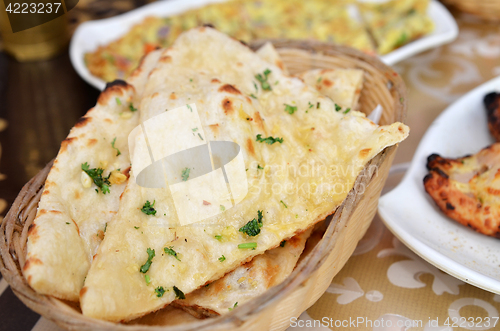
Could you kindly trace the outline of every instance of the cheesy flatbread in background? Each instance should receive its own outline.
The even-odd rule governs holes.
[[[367,162],[385,148],[404,140],[408,134],[408,128],[400,122],[381,127],[366,119],[364,114],[352,110],[348,113],[336,111],[335,103],[298,79],[285,76],[280,68],[265,61],[241,43],[211,28],[197,28],[182,34],[171,47],[163,52],[157,65],[151,72],[140,107],[142,123],[189,103],[196,103],[206,141],[230,141],[238,144],[243,154],[249,191],[243,201],[217,215],[191,226],[180,226],[172,197],[168,190],[143,188],[137,184],[133,172],[123,195],[119,210],[109,227],[88,274],[80,296],[83,315],[113,321],[131,320],[157,310],[210,282],[214,281],[266,251],[279,246],[281,241],[305,230],[331,213],[339,206],[353,186],[355,179]],[[328,173],[313,171],[299,175],[297,171],[301,165],[308,167],[323,165]],[[173,140],[164,129],[153,138],[159,142]],[[159,144],[149,140],[151,149],[164,148]],[[210,201],[199,201],[200,207],[211,205]],[[132,163],[140,161],[132,157]],[[219,260],[224,255],[224,264]]]
[[[381,3],[362,2],[359,6],[362,16],[377,44],[377,52],[382,55],[387,53],[427,34],[434,30],[434,23],[427,15],[427,8],[429,4],[429,0],[393,0]]]
[[[283,38],[296,39],[313,39],[350,46],[371,54],[375,53],[375,48],[364,26],[351,16],[348,5],[355,1],[310,0],[306,1],[298,0],[230,0],[206,5],[168,18],[154,17],[147,17],[140,23],[133,26],[125,35],[99,48],[93,52],[85,54],[85,63],[93,75],[107,81],[117,79],[126,79],[130,73],[137,65],[139,60],[143,55],[157,47],[169,47],[182,32],[201,25],[210,24],[219,30],[237,39],[247,43],[259,39]]]
[[[100,95],[97,105],[81,118],[64,141],[46,181],[35,220],[29,231],[27,246],[27,259],[23,269],[23,273],[31,287],[39,293],[69,300],[77,301],[92,259],[105,234],[108,224],[116,213],[119,205],[119,198],[125,187],[130,167],[130,161],[127,142],[130,131],[139,124],[138,103],[138,96],[136,90],[142,91],[148,74],[158,58],[159,53],[153,53],[147,58],[128,84],[124,82],[117,82],[111,85]]]
[[[363,81],[364,72],[359,69],[315,69],[304,72],[296,76],[304,80],[305,83],[316,88],[319,91],[336,102],[345,111],[348,109],[356,109],[361,92]]]

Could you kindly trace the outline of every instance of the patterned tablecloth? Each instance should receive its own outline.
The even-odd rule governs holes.
[[[492,330],[500,330],[500,322],[493,326],[500,316],[500,296],[469,285],[442,272],[423,260],[397,240],[383,224],[379,217],[375,217],[370,229],[358,246],[354,254],[335,278],[325,294],[296,321],[291,321],[291,330],[323,330],[341,328],[347,330],[435,330],[478,330],[469,324],[472,316],[475,322],[490,318]],[[450,44],[421,54],[398,64],[396,68],[404,78],[409,90],[409,112],[407,122],[411,128],[410,137],[400,147],[395,163],[409,162],[422,136],[435,117],[451,103],[474,87],[500,74],[500,25],[484,23],[469,15],[455,14],[461,30],[458,39]],[[57,326],[25,308],[16,298],[3,279],[0,282],[0,330],[7,319],[18,319],[15,325],[17,330],[58,330]],[[0,213],[4,213],[8,203],[0,199]],[[390,178],[386,188],[393,187],[399,178]],[[0,119],[0,131],[8,125]],[[467,318],[467,323],[461,323],[460,317]]]

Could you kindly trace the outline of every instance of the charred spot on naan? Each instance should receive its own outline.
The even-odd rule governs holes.
[[[31,266],[32,265],[43,265],[43,262],[39,259],[34,257],[30,257],[32,258],[27,259],[23,267],[23,271],[24,271],[28,270]],[[28,278],[28,282],[30,282],[30,280],[32,279]]]
[[[61,142],[61,144],[60,153],[61,153],[67,150],[68,146],[76,141],[78,139],[75,137],[69,137],[67,138]]]
[[[122,80],[115,80],[115,81],[108,83],[105,88],[101,93],[98,98],[97,104],[101,105],[105,105],[112,101],[114,102],[115,98],[123,96],[129,93],[134,93],[135,91],[134,87]]]
[[[224,109],[224,113],[227,115],[234,113],[233,101],[229,98],[224,98],[222,101],[222,108]]]
[[[237,95],[242,93],[239,90],[232,85],[230,84],[226,84],[222,86],[217,90],[220,92],[224,92]]]

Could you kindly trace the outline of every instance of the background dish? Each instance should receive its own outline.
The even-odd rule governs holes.
[[[480,234],[450,219],[443,214],[424,190],[423,179],[427,173],[426,160],[429,155],[434,153],[453,158],[475,153],[481,149],[494,142],[487,128],[487,119],[482,100],[485,94],[494,91],[500,91],[500,76],[471,91],[451,105],[434,121],[420,143],[409,169],[402,181],[395,189],[380,198],[379,213],[388,228],[404,243],[412,250],[430,263],[457,278],[483,289],[500,294],[500,240]]]
[[[127,32],[133,25],[138,23],[148,16],[159,16],[166,17],[178,14],[191,9],[197,8],[210,3],[222,2],[226,0],[173,0],[156,2],[118,16],[101,20],[85,22],[78,27],[73,36],[70,46],[70,58],[73,66],[79,75],[91,85],[101,90],[105,88],[105,82],[91,74],[84,63],[84,54],[94,50],[100,45],[111,42]],[[435,30],[430,34],[397,49],[381,57],[384,63],[391,65],[425,50],[450,42],[458,36],[458,28],[456,22],[446,8],[437,1],[431,1],[428,10],[428,14],[435,24]]]

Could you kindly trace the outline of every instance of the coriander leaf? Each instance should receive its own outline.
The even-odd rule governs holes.
[[[155,199],[152,205],[149,201],[148,199],[141,209],[141,211],[147,215],[151,215],[155,216],[157,211],[154,209]]]
[[[173,246],[169,246],[171,247],[165,247],[164,250],[166,254],[174,256],[178,261],[181,261],[178,257],[176,252],[173,250]]]
[[[222,239],[222,235],[216,235],[214,236],[216,240],[217,239],[219,241],[223,240]]]
[[[198,133],[199,138],[202,140],[204,140],[200,133]]]
[[[192,112],[193,111],[190,105],[188,104],[185,106]]]
[[[286,240],[284,240],[280,243],[280,247],[284,247],[286,243]]]
[[[309,109],[315,106],[310,102],[308,102],[309,108]]]
[[[65,223],[68,225],[71,223],[67,222]]]
[[[105,223],[104,232],[105,233],[107,229],[107,223]]]
[[[157,298],[158,297],[162,297],[164,295],[165,291],[165,290],[162,286],[158,286],[155,290]]]
[[[130,103],[129,106],[130,111],[133,112],[137,111],[137,108],[134,107],[132,103]]]
[[[182,170],[182,179],[183,181],[187,181],[189,177],[190,173],[190,168],[187,168],[187,167]]]
[[[222,262],[226,260],[225,256],[223,255],[217,259],[221,262]]]
[[[250,94],[250,98],[251,97],[255,99],[257,99],[257,98],[254,94]]]
[[[261,84],[262,89],[267,91],[271,91],[272,90],[270,85],[268,81],[268,75],[272,72],[268,69],[266,69],[263,74],[257,74],[255,77]]]
[[[279,201],[285,206],[283,207],[288,208],[286,204],[281,200]]]
[[[238,303],[237,301],[232,308],[228,308],[229,312],[230,311],[237,307]]]
[[[221,211],[225,211],[225,206],[221,205],[220,204],[220,209]]]
[[[151,281],[150,278],[150,276],[149,275],[145,275],[145,280],[147,285],[149,285]]]
[[[339,107],[339,105],[335,103],[335,109],[337,112],[341,110],[342,109],[340,105]]]
[[[256,137],[256,141],[259,142],[264,142],[270,145],[271,145],[277,142],[282,143],[283,143],[283,138],[278,138],[280,137],[275,138],[271,136],[270,136],[266,138],[262,138],[262,135],[260,134],[259,133]]]
[[[257,169],[262,170],[265,168],[261,167],[258,163]]]
[[[285,111],[289,113],[291,116],[296,110],[297,112],[297,106],[293,106],[286,104],[285,105]]]
[[[112,148],[116,150],[117,152],[116,156],[122,155],[121,154],[121,153],[119,149],[115,147],[115,143],[117,138],[115,137],[111,143]]]
[[[121,105],[121,100],[117,97],[115,98],[117,105]]]
[[[263,225],[263,220],[262,222],[263,216],[262,211],[258,210],[258,219],[255,219],[255,218],[239,229],[239,233],[240,232],[246,233],[249,236],[255,236],[259,234],[261,230],[260,229]]]
[[[239,244],[238,247],[240,249],[247,249],[251,248],[253,249],[257,247],[257,243],[255,242],[250,242],[252,243],[247,243]]]
[[[197,128],[193,128],[192,131],[195,132],[199,129],[196,127]]]
[[[181,299],[185,299],[185,296],[183,292],[175,286],[173,286],[173,289],[175,293],[176,297],[176,298]]]
[[[148,259],[147,260],[144,265],[143,264],[140,268],[140,272],[142,273],[146,273],[149,269],[152,263],[152,260],[155,256],[155,250],[150,248],[147,248]]]
[[[100,188],[103,194],[109,193],[110,192],[109,187],[111,184],[109,180],[110,175],[107,176],[109,177],[103,177],[102,174],[105,170],[101,168],[96,168],[90,169],[90,168],[87,162],[86,162],[81,165],[81,169],[93,180],[94,184]]]
[[[398,39],[395,44],[396,47],[401,46],[408,42],[408,34],[407,36],[406,32],[403,32]]]
[[[135,229],[139,229],[139,227],[135,226],[134,227]]]
[[[317,80],[318,85],[321,81],[322,79],[321,75]]]
[[[320,107],[320,102],[318,102],[316,106],[317,109],[321,108]]]
[[[346,114],[352,109],[350,108],[348,108],[342,113]]]

